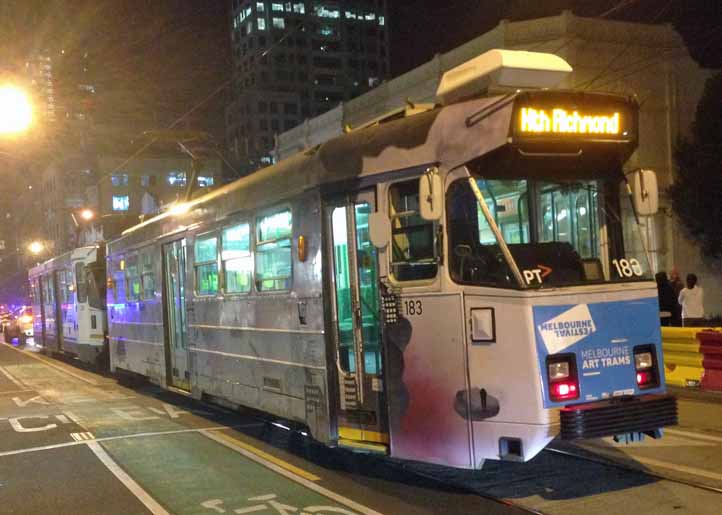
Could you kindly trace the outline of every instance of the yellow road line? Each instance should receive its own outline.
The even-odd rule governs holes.
[[[219,438],[224,441],[219,443],[228,442],[230,448],[237,447],[249,452],[262,459],[272,463],[309,481],[319,481],[321,478],[311,473],[272,455],[221,432],[213,431],[216,442]]]

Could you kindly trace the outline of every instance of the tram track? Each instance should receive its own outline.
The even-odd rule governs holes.
[[[664,481],[666,481],[718,494],[722,494],[722,488],[716,487],[702,483],[678,478],[663,474],[639,467],[615,461],[611,459],[596,455],[591,451],[586,451],[590,454],[583,453],[579,453],[553,447],[547,447],[542,452],[566,457],[589,462],[604,466],[612,467],[616,469],[634,473]]]

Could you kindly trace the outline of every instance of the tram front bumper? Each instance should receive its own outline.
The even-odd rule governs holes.
[[[617,436],[626,441],[634,440],[633,435],[646,434],[652,436],[659,436],[661,428],[678,424],[676,397],[665,394],[651,394],[632,397],[613,399],[569,406],[562,408],[560,412],[561,438],[565,440],[571,440],[583,438],[595,438],[609,436]]]

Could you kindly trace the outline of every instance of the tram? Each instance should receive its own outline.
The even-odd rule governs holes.
[[[462,468],[479,468],[486,459],[529,461],[554,438],[661,436],[662,428],[676,423],[676,400],[666,394],[656,292],[639,220],[658,209],[655,173],[624,168],[638,144],[638,104],[630,97],[553,89],[572,70],[564,60],[549,54],[492,50],[446,73],[438,89],[438,105],[411,116],[397,116],[345,134],[145,221],[107,244],[107,307],[110,367],[118,375],[140,375],[165,388],[222,405],[251,407],[304,426],[320,442]],[[70,349],[69,317],[63,309],[70,276],[81,277],[64,257],[64,277],[50,262],[32,271],[35,298],[46,322],[35,330],[53,348]],[[85,274],[99,293],[103,286],[96,274]],[[64,334],[57,334],[53,320],[63,320]],[[103,321],[98,312],[95,327],[98,339]]]
[[[33,327],[35,344],[44,347],[47,352],[66,355],[106,369],[108,361],[107,329],[105,303],[105,247],[95,246],[79,248],[49,260],[29,270],[30,289],[34,316]]]

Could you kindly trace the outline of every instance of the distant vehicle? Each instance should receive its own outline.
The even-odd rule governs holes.
[[[33,338],[34,333],[33,328],[33,312],[32,307],[21,307],[13,314],[11,316],[4,330],[6,343],[11,343],[13,339],[17,338],[19,344],[23,345],[27,343],[28,339]]]
[[[6,309],[0,310],[0,333],[5,334],[5,330],[11,321],[13,317],[12,313]]]
[[[105,256],[103,247],[89,246],[79,248],[49,260],[30,270],[29,274],[30,286],[33,308],[37,316],[35,320],[35,344],[43,347],[48,351],[72,356],[89,363],[95,363],[102,367],[107,361],[105,298]]]

